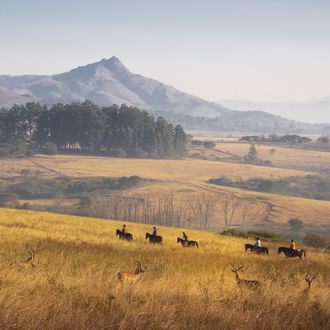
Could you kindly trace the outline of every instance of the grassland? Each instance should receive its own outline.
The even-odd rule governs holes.
[[[232,178],[240,177],[247,178],[252,176],[271,177],[277,178],[298,175],[307,175],[308,172],[276,168],[272,168],[241,164],[230,164],[213,161],[195,160],[191,159],[175,160],[132,159],[120,158],[77,156],[68,156],[58,155],[56,156],[37,156],[32,159],[1,159],[0,168],[0,177],[5,178],[11,178],[16,176],[20,176],[20,172],[24,169],[28,169],[34,172],[39,171],[39,175],[48,177],[61,175],[76,176],[109,176],[118,177],[135,175],[151,179],[183,182],[192,181],[206,181],[211,177],[215,177],[221,175],[225,175]]]
[[[134,241],[130,243],[117,240],[113,232],[122,224],[117,222],[36,212],[0,209],[0,254],[0,329],[183,329],[330,329],[330,284],[328,275],[330,271],[330,254],[320,251],[308,250],[306,260],[289,260],[275,253],[278,243],[262,242],[270,248],[271,254],[269,258],[242,252],[246,240],[226,237],[214,233],[188,231],[190,238],[198,241],[201,249],[184,249],[176,243],[176,238],[183,230],[174,228],[160,228],[160,233],[164,238],[164,246],[151,246],[144,239],[145,232],[151,229],[148,225],[129,224],[129,231],[134,234]],[[262,281],[262,290],[241,289],[237,287],[229,263],[245,266],[240,277]],[[26,259],[25,247],[26,243],[31,243],[36,251],[36,268],[20,272],[8,267],[11,262]],[[137,282],[120,284],[115,276],[118,271],[134,271],[134,257],[138,258],[146,270]],[[305,273],[316,273],[311,295],[307,296],[302,293],[306,285],[304,279]]]
[[[329,170],[330,166],[330,153],[327,152],[297,149],[291,147],[278,145],[263,145],[255,144],[258,152],[258,157],[264,160],[270,160],[273,166],[278,167],[307,171],[320,171]],[[247,143],[218,143],[216,145],[215,150],[209,151],[220,157],[230,157],[230,155],[236,155],[242,157],[248,152],[249,144]],[[275,152],[271,151],[275,148]]]
[[[275,223],[286,223],[290,218],[297,217],[301,218],[304,222],[312,224],[329,224],[330,208],[330,202],[324,202],[315,200],[277,195],[273,194],[251,192],[223,187],[218,187],[205,183],[212,177],[226,176],[233,179],[240,178],[244,179],[252,177],[277,178],[296,175],[306,176],[312,172],[272,167],[255,166],[244,164],[235,164],[217,161],[197,160],[193,159],[173,160],[155,160],[78,156],[68,156],[58,155],[56,156],[36,156],[32,158],[6,159],[1,159],[0,166],[0,178],[5,182],[14,182],[22,179],[21,171],[28,169],[31,175],[47,178],[65,175],[76,177],[81,176],[98,176],[115,177],[136,175],[154,181],[141,187],[134,188],[119,194],[133,197],[149,195],[155,196],[160,193],[174,192],[178,199],[183,198],[188,199],[195,194],[202,193],[214,196],[220,195],[226,192],[231,192],[242,198],[254,201],[260,205],[272,204],[276,211],[270,219]],[[218,210],[211,227],[214,230],[219,230],[223,225],[223,214]],[[77,202],[77,200],[66,200],[58,199],[54,202],[57,207],[66,207]],[[43,206],[52,204],[51,200],[43,201],[27,200],[30,204]],[[247,222],[251,224],[256,224],[260,221],[258,217],[250,216]],[[240,223],[239,213],[233,223]],[[307,155],[301,154],[300,160]],[[236,143],[228,143],[229,147]],[[298,151],[304,153],[304,149]]]

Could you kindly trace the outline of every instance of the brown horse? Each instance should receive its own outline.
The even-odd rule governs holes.
[[[249,250],[258,254],[267,255],[269,255],[269,251],[267,247],[264,247],[256,248],[255,245],[251,244],[245,244],[245,253],[248,249]]]
[[[162,244],[163,242],[163,240],[162,236],[156,236],[149,234],[151,233],[146,233],[146,235],[145,239],[149,239],[149,242],[155,244]]]
[[[278,254],[282,253],[283,252],[287,258],[291,257],[292,258],[299,257],[301,260],[303,256],[306,258],[306,251],[302,249],[294,250],[290,249],[292,248],[283,247],[279,247],[278,250]]]
[[[198,243],[197,241],[187,240],[181,239],[183,238],[178,237],[177,239],[177,243],[181,243],[183,247],[195,247],[195,245],[198,249],[199,248]]]
[[[120,230],[118,228],[116,231],[116,236],[119,236],[119,239],[122,239],[130,241],[133,240],[133,235],[129,233],[124,233]]]

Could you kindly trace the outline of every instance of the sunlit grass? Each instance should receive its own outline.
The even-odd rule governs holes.
[[[115,230],[123,223],[43,213],[0,209],[0,254],[0,328],[39,329],[43,328],[70,329],[179,329],[183,328],[204,329],[305,329],[330,328],[330,285],[329,281],[330,255],[324,252],[308,250],[306,260],[288,260],[276,254],[277,244],[264,242],[270,247],[270,257],[260,257],[243,251],[244,240],[221,236],[215,233],[188,231],[190,238],[198,241],[201,249],[185,249],[176,243],[176,237],[182,234],[182,230],[175,228],[158,228],[164,239],[164,246],[151,246],[145,239],[145,232],[151,230],[151,225],[127,224],[134,237],[134,242],[119,241],[115,236]],[[229,263],[245,266],[241,278],[261,280],[263,288],[259,291],[238,289]],[[18,272],[7,266],[13,261],[21,261],[27,257],[25,243],[31,243],[36,251],[36,268],[30,271]],[[146,271],[136,283],[119,283],[115,275],[120,271],[135,271],[134,256],[141,261]],[[306,286],[304,275],[309,272],[316,273],[311,296],[306,298],[302,293]]]

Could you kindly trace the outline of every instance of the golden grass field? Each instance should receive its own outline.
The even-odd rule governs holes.
[[[29,169],[32,171],[40,171],[40,175],[49,176],[67,175],[72,176],[113,176],[115,177],[137,175],[143,177],[158,180],[183,181],[205,181],[212,177],[223,175],[233,178],[239,177],[246,178],[253,176],[280,178],[295,175],[306,175],[309,173],[300,171],[265,167],[242,164],[230,164],[213,161],[198,160],[190,159],[176,160],[116,158],[104,157],[55,155],[57,156],[36,156],[30,159],[9,159],[2,158],[0,164],[0,177],[8,177],[19,176],[22,169]]]
[[[188,230],[190,239],[198,240],[200,249],[184,249],[176,243],[176,237],[181,235],[182,229],[174,228],[159,228],[159,232],[164,238],[164,246],[151,246],[144,238],[145,232],[150,230],[151,225],[128,224],[128,230],[134,234],[134,242],[118,241],[113,232],[123,224],[117,222],[37,212],[0,209],[0,329],[213,329],[330,329],[330,253],[307,249],[307,258],[302,260],[287,259],[276,254],[276,248],[284,243],[262,242],[270,248],[270,258],[243,252],[246,240],[222,236],[212,233]],[[23,260],[27,257],[25,250],[25,243],[31,244],[36,251],[35,268],[19,272],[8,267],[11,262]],[[244,267],[241,278],[261,281],[261,290],[238,288],[231,270],[230,262]],[[120,271],[135,271],[134,256],[139,259],[146,271],[134,282],[119,283],[115,275]],[[307,296],[303,292],[307,286],[303,277],[308,273],[316,274],[311,295]]]
[[[258,157],[265,160],[271,160],[274,166],[307,171],[319,171],[323,169],[330,169],[330,152],[307,150],[291,148],[287,146],[273,145],[263,145],[255,144],[258,152]],[[248,143],[218,143],[216,145],[215,150],[211,150],[212,153],[217,154],[217,150],[240,156],[247,154],[249,147]],[[271,154],[270,149],[275,149],[275,153]],[[226,153],[221,155],[225,157]]]
[[[275,178],[298,175],[304,176],[313,173],[303,171],[272,167],[255,166],[246,164],[237,164],[213,161],[189,159],[177,160],[158,160],[118,158],[83,156],[72,156],[59,155],[55,156],[36,156],[32,158],[22,158],[16,159],[2,158],[0,164],[0,179],[11,181],[21,178],[20,172],[24,169],[28,169],[33,173],[41,177],[52,177],[61,175],[78,176],[108,176],[115,177],[137,175],[147,179],[156,180],[140,187],[134,188],[120,194],[132,196],[155,195],[159,193],[173,192],[179,198],[189,198],[194,194],[203,193],[216,196],[225,192],[231,192],[240,197],[256,200],[257,202],[273,204],[278,212],[271,220],[280,223],[286,223],[290,218],[299,217],[306,223],[321,224],[329,224],[330,216],[330,202],[272,194],[251,192],[212,185],[206,183],[211,177],[227,176],[233,179],[255,177]],[[218,212],[212,225],[213,229],[218,230],[223,224],[222,212]],[[30,204],[50,205],[52,201],[28,200]],[[77,201],[57,200],[58,205],[66,206]],[[257,218],[250,217],[249,222],[254,223],[259,222]],[[301,160],[305,157],[304,150],[298,150],[302,153]],[[227,145],[240,146],[240,144],[228,143]],[[243,146],[247,148],[248,144]]]

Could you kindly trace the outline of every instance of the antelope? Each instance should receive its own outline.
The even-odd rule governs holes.
[[[138,279],[142,273],[146,272],[145,271],[142,266],[140,261],[138,261],[135,257],[134,259],[137,264],[136,269],[134,273],[130,272],[119,272],[117,275],[118,280],[122,282],[125,281],[134,281]]]
[[[304,291],[304,292],[307,296],[311,294],[311,285],[313,280],[315,279],[315,275],[306,274],[305,279],[306,283],[307,281],[308,286]]]
[[[34,260],[35,256],[35,252],[33,248],[30,246],[26,245],[26,251],[28,252],[28,256],[27,260],[20,262],[12,262],[10,265],[10,267],[15,267],[18,271],[22,271],[34,268],[36,266]]]
[[[251,280],[241,279],[238,274],[238,271],[244,268],[243,266],[240,266],[238,269],[235,265],[231,264],[232,268],[232,272],[236,274],[235,275],[236,282],[239,287],[243,287],[258,288],[261,286],[261,282],[256,280]]]

